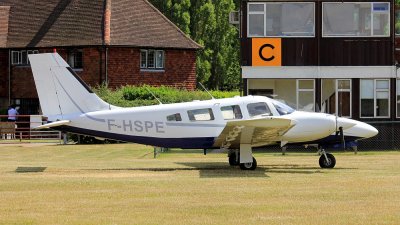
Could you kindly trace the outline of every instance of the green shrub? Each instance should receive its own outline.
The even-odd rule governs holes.
[[[0,109],[0,115],[4,116],[5,117],[0,117],[0,121],[7,121],[7,117],[6,117],[8,114],[8,109]]]
[[[164,104],[184,102],[189,102],[195,100],[207,100],[212,98],[207,92],[198,90],[194,91],[190,91],[164,86],[158,87],[154,87],[146,85],[140,86],[126,86],[113,90],[109,89],[106,85],[103,85],[95,88],[94,89],[97,95],[105,101],[113,105],[124,107],[129,107],[150,105],[154,105],[158,104],[158,102],[149,91],[149,90]],[[211,94],[216,98],[227,98],[237,96],[241,94],[237,91],[230,92],[222,91],[211,91]]]

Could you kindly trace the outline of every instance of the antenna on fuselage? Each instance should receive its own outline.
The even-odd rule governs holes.
[[[155,95],[148,87],[145,87],[148,92],[160,103],[161,106],[163,104]]]
[[[198,82],[203,89],[210,95],[212,99],[215,99],[213,95],[205,88],[201,82]]]

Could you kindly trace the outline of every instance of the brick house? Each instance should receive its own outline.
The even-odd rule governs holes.
[[[22,114],[34,114],[38,112],[39,104],[27,54],[51,52],[55,49],[88,84],[94,86],[106,82],[112,88],[128,84],[135,85],[143,84],[156,85],[166,85],[193,90],[196,85],[196,50],[202,47],[188,37],[146,0],[103,0],[99,1],[85,0],[45,0],[41,1],[29,0],[0,0],[0,109],[6,108],[9,103],[16,103],[21,105]]]

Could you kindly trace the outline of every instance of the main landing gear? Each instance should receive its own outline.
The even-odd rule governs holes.
[[[319,164],[321,168],[334,168],[336,164],[336,160],[335,158],[332,154],[328,153],[326,153],[324,149],[320,148],[319,151],[319,152],[321,155],[319,159]]]
[[[243,170],[255,170],[257,167],[257,162],[255,158],[251,156],[252,160],[252,162],[240,163],[240,154],[239,150],[231,150],[228,152],[229,164],[232,166],[238,166]]]

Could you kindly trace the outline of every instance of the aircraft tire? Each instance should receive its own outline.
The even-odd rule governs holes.
[[[324,155],[322,154],[319,159],[319,164],[321,168],[334,168],[336,163],[336,159],[335,158],[332,154],[328,153],[326,153],[326,155],[328,159],[328,161],[326,161],[326,159]]]
[[[257,167],[257,162],[255,158],[253,156],[253,162],[251,163],[240,163],[240,169],[243,170],[255,170]]]
[[[239,161],[240,157],[240,155],[238,160],[236,158],[236,154],[231,154],[229,157],[229,162],[230,166],[238,166],[240,163],[239,164],[240,160]]]

